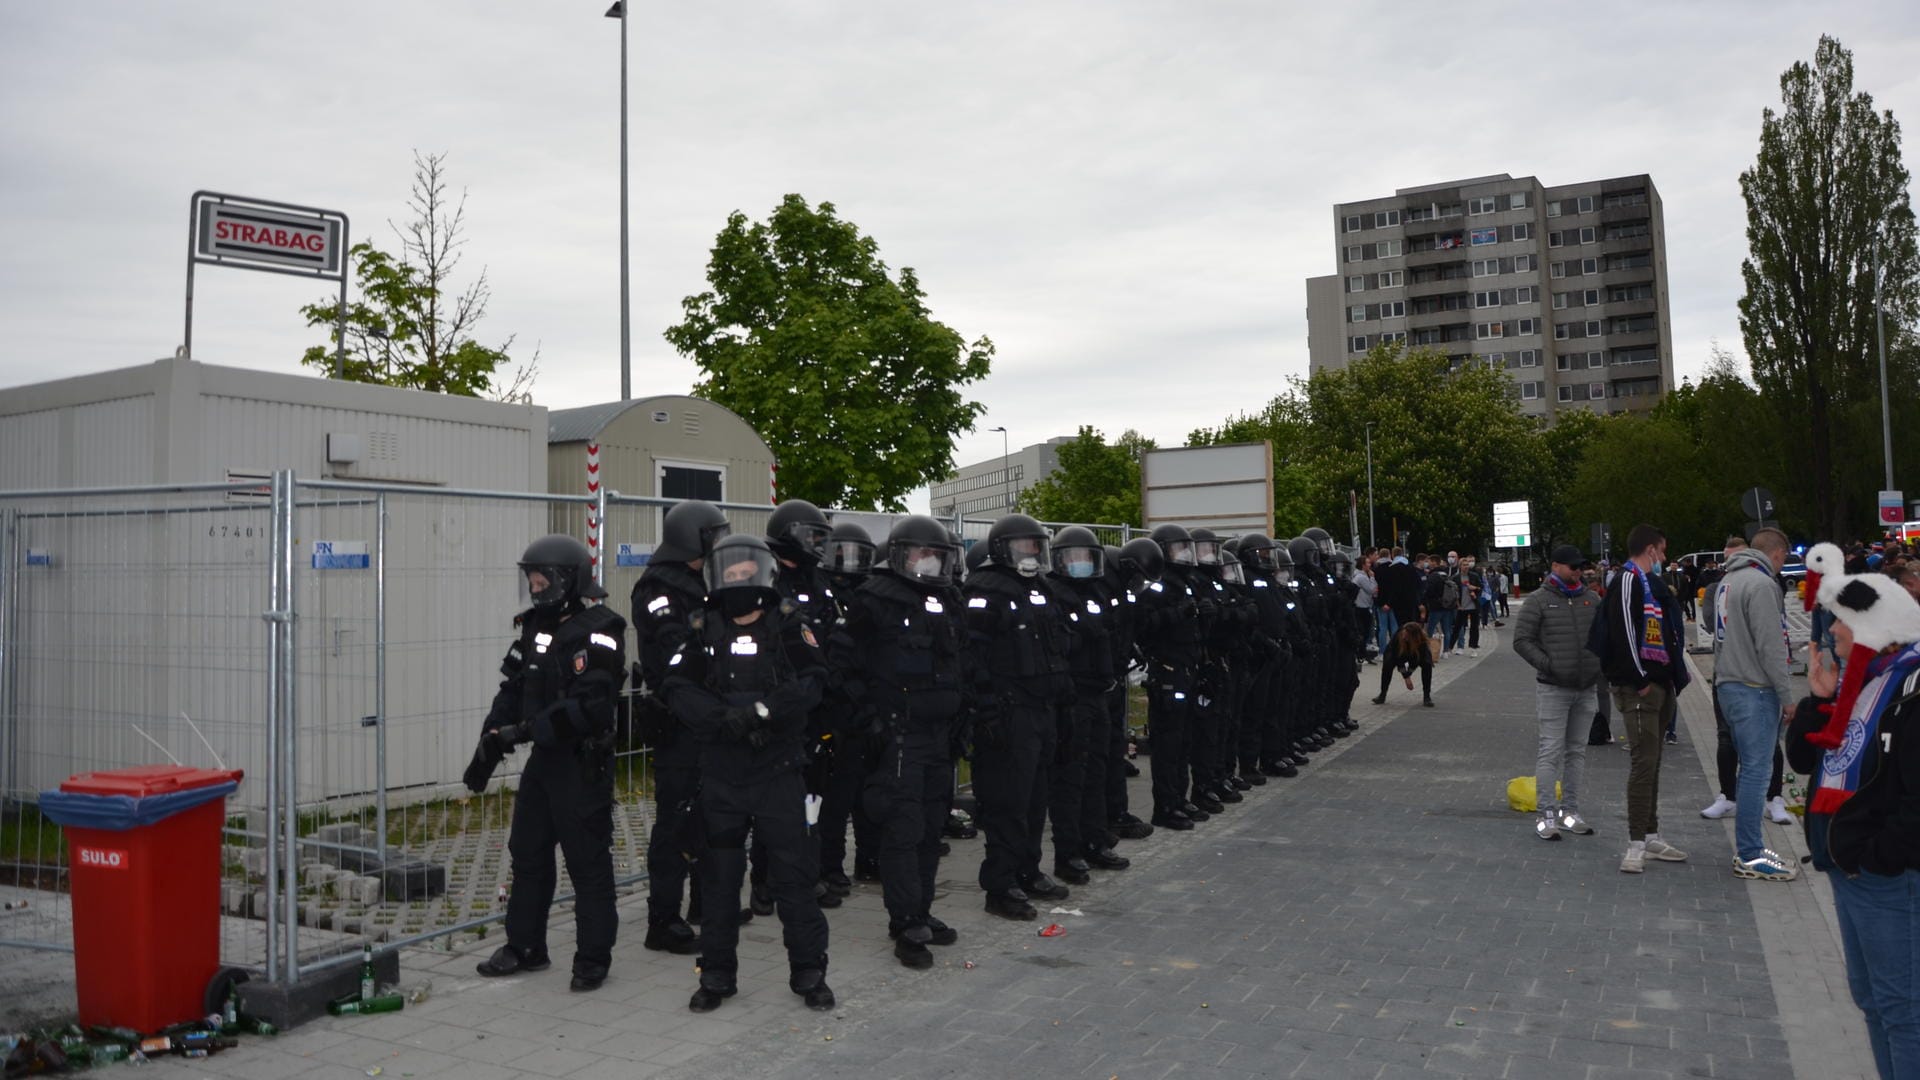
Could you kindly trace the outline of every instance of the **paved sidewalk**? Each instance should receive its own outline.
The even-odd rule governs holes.
[[[1698,817],[1713,785],[1687,743],[1713,740],[1692,710],[1663,770],[1663,833],[1695,858],[1620,875],[1626,754],[1600,746],[1589,755],[1587,812],[1600,834],[1543,844],[1503,799],[1507,779],[1533,771],[1532,679],[1497,631],[1483,631],[1481,656],[1440,663],[1432,710],[1396,683],[1384,707],[1370,705],[1379,668],[1366,668],[1355,714],[1365,727],[1292,780],[1273,781],[1198,830],[1125,845],[1134,869],[1100,877],[1035,925],[989,920],[973,885],[979,842],[955,842],[935,910],[963,935],[931,972],[906,972],[893,962],[875,886],[862,886],[831,918],[835,1013],[810,1014],[787,989],[776,921],[757,918],[742,934],[742,995],[704,1018],[684,1009],[695,981],[689,960],[639,949],[644,903],[630,897],[612,979],[598,994],[569,995],[564,967],[509,983],[478,979],[472,966],[499,937],[460,953],[409,952],[403,980],[433,979],[432,999],[392,1016],[331,1019],[200,1062],[156,1061],[156,1073],[257,1078],[442,1076],[467,1080],[519,1077],[965,1077],[1048,1076],[1377,1078],[1431,1076],[1586,1078],[1708,1076],[1757,1080],[1795,1075],[1793,1060],[1822,1063],[1802,1076],[1855,1076],[1829,958],[1821,955],[1815,886],[1747,885],[1729,874],[1727,826]],[[1816,898],[1789,930],[1768,917],[1768,942],[1787,932],[1804,941],[1777,959],[1763,948],[1754,897],[1767,904]],[[1048,920],[1067,927],[1061,938],[1035,935]]]

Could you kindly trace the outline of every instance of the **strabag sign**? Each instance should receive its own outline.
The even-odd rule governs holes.
[[[248,204],[206,201],[200,204],[195,237],[195,255],[201,259],[295,269],[330,277],[341,274],[343,221],[337,217],[283,212]]]

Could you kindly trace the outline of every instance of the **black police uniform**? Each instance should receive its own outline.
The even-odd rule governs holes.
[[[699,787],[698,752],[661,695],[671,660],[691,638],[690,617],[705,606],[705,582],[683,562],[650,562],[632,591],[633,623],[638,643],[636,677],[649,696],[637,701],[642,738],[652,747],[656,812],[647,852],[648,875],[649,947],[692,952],[692,933],[681,920],[680,905],[692,863],[698,856],[699,839],[693,816],[693,802]],[[668,937],[668,928],[678,928],[677,936]]]
[[[701,938],[701,987],[725,997],[733,991],[736,979],[740,889],[745,879],[749,830],[764,838],[769,864],[769,885],[780,917],[794,992],[804,992],[803,977],[825,978],[829,926],[816,900],[817,845],[807,829],[804,778],[808,714],[818,702],[826,673],[817,635],[786,603],[760,608],[760,618],[742,626],[709,604],[691,621],[689,638],[671,660],[662,691],[697,747],[700,789],[697,804],[706,844],[700,863],[705,918]]]
[[[1270,743],[1278,745],[1284,674],[1292,652],[1287,644],[1289,612],[1292,601],[1267,573],[1254,566],[1247,585],[1258,619],[1254,634],[1258,650],[1240,733],[1238,764],[1242,776],[1297,775],[1297,770],[1290,762],[1280,763],[1277,755],[1270,757],[1263,752]]]
[[[1018,901],[1041,877],[1040,862],[1049,796],[1049,772],[1059,740],[1059,709],[1071,702],[1072,684],[1067,670],[1072,631],[1062,604],[1041,577],[1026,577],[1007,567],[990,562],[970,574],[965,583],[967,624],[992,704],[983,710],[974,730],[974,789],[978,805],[977,819],[986,844],[978,882],[991,900],[1010,897]]]
[[[626,676],[623,638],[626,622],[604,605],[579,606],[577,602],[559,610],[533,608],[514,619],[519,636],[501,664],[503,680],[486,720],[485,731],[518,729],[533,746],[516,795],[508,844],[513,880],[506,913],[506,941],[519,955],[521,970],[536,970],[547,963],[546,927],[557,881],[553,850],[558,844],[575,892],[577,938],[573,969],[576,979],[596,985],[607,974],[617,929],[612,858],[612,735],[618,696]]]
[[[774,585],[792,616],[805,621],[817,640],[824,644],[838,618],[838,610],[831,586],[817,567],[797,564],[791,565],[784,559],[776,565]],[[831,789],[832,747],[830,716],[817,706],[807,725],[807,757],[803,777],[808,793],[822,798],[822,812],[824,816],[824,799]],[[756,834],[752,840],[750,865],[751,899],[755,915],[772,914],[772,901],[768,883],[768,863],[762,838]],[[840,893],[818,896],[823,906],[839,906]]]
[[[848,615],[830,650],[843,683],[862,705],[860,748],[866,759],[861,805],[879,830],[879,868],[890,934],[919,946],[952,943],[952,934],[931,912],[943,829],[951,802],[955,732],[965,704],[966,629],[960,618],[960,597],[951,587],[888,572],[875,572],[861,585],[848,604]],[[836,746],[836,768],[854,768],[861,759]]]
[[[1148,690],[1151,781],[1154,825],[1178,828],[1190,827],[1192,819],[1186,812],[1187,766],[1199,669],[1204,659],[1204,637],[1199,619],[1195,589],[1183,566],[1168,565],[1159,580],[1147,584],[1137,595],[1135,628],[1138,644],[1147,657],[1146,685]]]
[[[1053,786],[1050,814],[1053,824],[1056,873],[1083,874],[1086,867],[1069,863],[1108,849],[1107,773],[1113,749],[1111,699],[1119,681],[1114,664],[1113,640],[1118,620],[1105,583],[1098,577],[1080,579],[1056,576],[1056,589],[1074,608],[1078,641],[1069,658],[1074,698],[1063,712],[1068,743],[1059,778]]]

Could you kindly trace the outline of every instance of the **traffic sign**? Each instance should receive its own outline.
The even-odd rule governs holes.
[[[1767,488],[1756,486],[1743,493],[1741,505],[1748,518],[1761,520],[1770,519],[1775,516],[1775,506],[1773,494]]]
[[[1531,536],[1530,507],[1527,501],[1493,503],[1494,529],[1493,546],[1497,548],[1523,548],[1529,546]]]
[[[1900,524],[1904,519],[1904,496],[1901,490],[1883,490],[1878,493],[1879,519],[1882,524]]]

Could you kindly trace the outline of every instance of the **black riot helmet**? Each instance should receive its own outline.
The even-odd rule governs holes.
[[[1154,538],[1140,537],[1131,540],[1121,547],[1118,561],[1123,572],[1130,575],[1137,575],[1147,581],[1158,581],[1164,571],[1166,560],[1161,544]]]
[[[827,541],[822,566],[829,573],[852,577],[866,576],[874,566],[875,546],[868,532],[857,522],[845,521],[834,524]]]
[[[664,516],[661,539],[651,557],[657,561],[686,563],[706,557],[718,539],[729,534],[730,528],[724,513],[710,503],[699,500],[687,500],[675,504]]]
[[[969,566],[964,557],[957,557],[952,560],[950,568],[950,582],[956,588],[962,586],[969,571]],[[967,552],[967,547],[960,533],[949,526],[947,531],[950,542],[956,553]]]
[[[780,558],[806,566],[812,566],[824,559],[826,543],[832,530],[824,514],[813,503],[799,499],[789,499],[778,504],[769,517],[767,527],[768,546]]]
[[[586,545],[571,536],[554,534],[536,540],[528,546],[517,565],[523,575],[539,574],[546,581],[543,587],[535,590],[529,577],[529,596],[536,608],[547,609],[573,605],[582,598],[602,599],[609,595],[592,577],[592,557]]]
[[[1350,579],[1354,570],[1354,565],[1352,557],[1344,551],[1337,548],[1326,559],[1329,570],[1336,576],[1342,580]]]
[[[1071,526],[1063,529],[1054,537],[1051,548],[1052,572],[1058,577],[1076,580],[1098,578],[1104,571],[1105,549],[1091,530],[1081,526]]]
[[[1232,585],[1245,585],[1247,581],[1241,561],[1234,553],[1223,549],[1221,556],[1220,572],[1222,581]]]
[[[1036,520],[1028,515],[1016,513],[1003,516],[989,530],[987,541],[990,556],[995,564],[1011,569],[1026,577],[1034,577],[1047,568],[1049,561],[1047,530]]]
[[[1256,532],[1246,534],[1239,538],[1236,550],[1244,564],[1250,564],[1256,572],[1271,572],[1277,567],[1274,556],[1275,546],[1272,540],[1263,533]]]
[[[1151,534],[1151,538],[1161,549],[1165,562],[1170,565],[1196,565],[1193,539],[1185,528],[1174,524],[1167,524],[1155,528]]]
[[[888,537],[888,565],[891,571],[906,581],[929,586],[949,583],[953,564],[958,555],[945,526],[931,517],[924,515],[911,515],[897,522]]]
[[[1284,585],[1291,581],[1294,573],[1294,565],[1291,553],[1288,547],[1276,544],[1268,550],[1274,564],[1272,572],[1272,577],[1276,583]]]
[[[977,542],[966,549],[964,560],[964,569],[966,574],[970,575],[988,564],[990,560],[988,545],[981,542]]]
[[[1303,535],[1288,541],[1287,548],[1295,568],[1302,571],[1319,568],[1320,551],[1315,541]]]
[[[777,569],[776,559],[765,539],[747,534],[732,534],[719,539],[707,556],[702,571],[710,597],[729,616],[740,616],[778,601],[779,597],[775,584]]]
[[[1308,528],[1302,533],[1303,537],[1313,542],[1320,552],[1323,561],[1334,552],[1334,544],[1331,535],[1324,529],[1316,526]]]
[[[1217,567],[1222,563],[1220,542],[1212,530],[1203,527],[1189,530],[1194,547],[1196,564],[1203,567]]]

